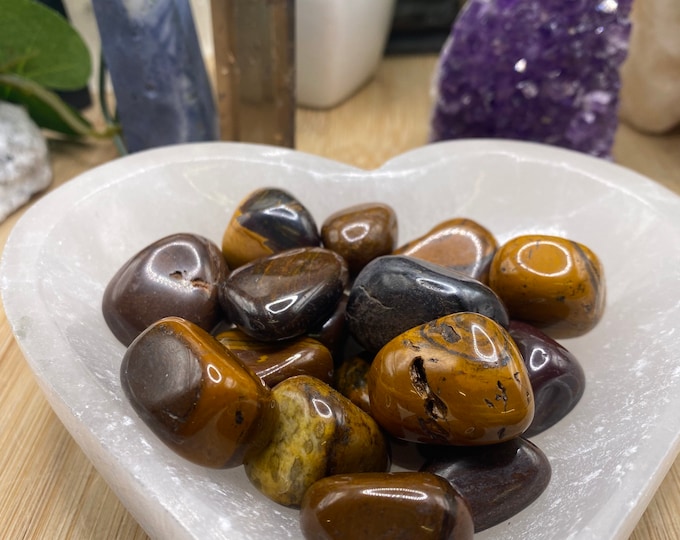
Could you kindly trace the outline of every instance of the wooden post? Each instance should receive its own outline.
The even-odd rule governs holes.
[[[213,33],[215,49],[215,75],[221,139],[283,146],[293,148],[295,144],[295,50],[295,0],[211,0]]]

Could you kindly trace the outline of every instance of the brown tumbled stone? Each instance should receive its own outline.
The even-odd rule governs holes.
[[[346,540],[367,539],[412,540],[471,540],[473,536],[473,522],[468,504],[449,482],[434,474],[421,472],[395,472],[391,473],[365,473],[331,476],[314,483],[307,491],[301,504],[300,523],[304,537],[308,539]]]
[[[460,218],[455,218],[441,223],[437,225],[424,235],[396,249],[394,253],[411,256],[447,267],[461,272],[484,283],[488,282],[489,265],[498,246],[496,239],[490,231],[472,219]]]
[[[106,323],[117,339],[127,346],[149,325],[164,317],[175,316],[190,320],[207,331],[221,319],[222,313],[218,299],[218,284],[225,279],[229,271],[218,246],[202,236],[185,233],[178,233],[160,239],[141,250],[122,265],[106,286],[102,302],[102,310]]]
[[[391,253],[396,245],[398,233],[398,227],[396,214],[390,206],[379,203],[366,203],[349,207],[333,214],[326,219],[321,228],[321,234],[324,246],[340,254],[347,262],[350,274],[355,275],[369,262],[377,257]]]
[[[348,272],[344,259],[334,252],[321,248],[300,248],[279,253],[268,257],[264,257],[236,269],[220,285],[220,301],[230,321],[251,337],[264,341],[275,341],[300,336],[329,318],[338,305],[348,280]]]
[[[163,442],[180,455],[197,464],[214,468],[234,467],[242,464],[245,454],[266,445],[271,435],[276,414],[276,405],[269,390],[260,378],[247,369],[212,336],[194,324],[176,317],[169,317],[154,323],[129,346],[122,361],[120,374],[122,387],[132,406],[140,417]]]
[[[262,342],[251,337],[237,329],[223,331],[216,335],[217,340],[263,380],[270,388],[290,377],[304,374],[312,376],[330,384],[333,378],[333,359],[329,350],[321,343],[313,338],[305,337],[296,338],[282,342]]]
[[[471,509],[476,533],[507,520],[528,506],[540,496],[548,485],[551,477],[551,466],[545,454],[533,443],[520,437],[503,443],[481,447],[425,447],[422,452],[428,457],[421,470],[436,474],[448,480],[469,503]]]

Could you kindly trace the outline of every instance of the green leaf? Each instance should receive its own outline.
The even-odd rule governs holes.
[[[67,104],[55,93],[46,89],[34,81],[11,74],[0,74],[0,99],[21,104],[26,108],[28,113],[38,126],[57,132],[72,136],[88,136],[102,138],[110,137],[119,132],[119,127],[111,126],[102,131],[96,131],[88,120]]]
[[[72,90],[81,88],[87,84],[91,71],[91,61],[88,48],[78,32],[57,12],[33,0],[0,0],[0,73],[13,73],[34,81],[46,87],[57,90]]]

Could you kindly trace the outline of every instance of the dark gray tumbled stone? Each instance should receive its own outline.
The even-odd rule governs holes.
[[[466,311],[479,313],[492,319],[505,328],[509,323],[507,310],[497,295],[489,287],[455,270],[407,256],[391,255],[372,260],[360,273],[355,280],[350,293],[346,309],[346,318],[349,331],[357,342],[369,351],[376,352],[390,340],[408,329],[449,314]]]

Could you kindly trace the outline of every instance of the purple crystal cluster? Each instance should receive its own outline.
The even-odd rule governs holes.
[[[619,69],[627,55],[630,31],[629,16],[633,0],[469,0],[458,16],[440,58],[436,83],[436,97],[431,124],[431,140],[484,137],[529,140],[568,148],[609,159],[618,122],[617,115],[620,85]]]

